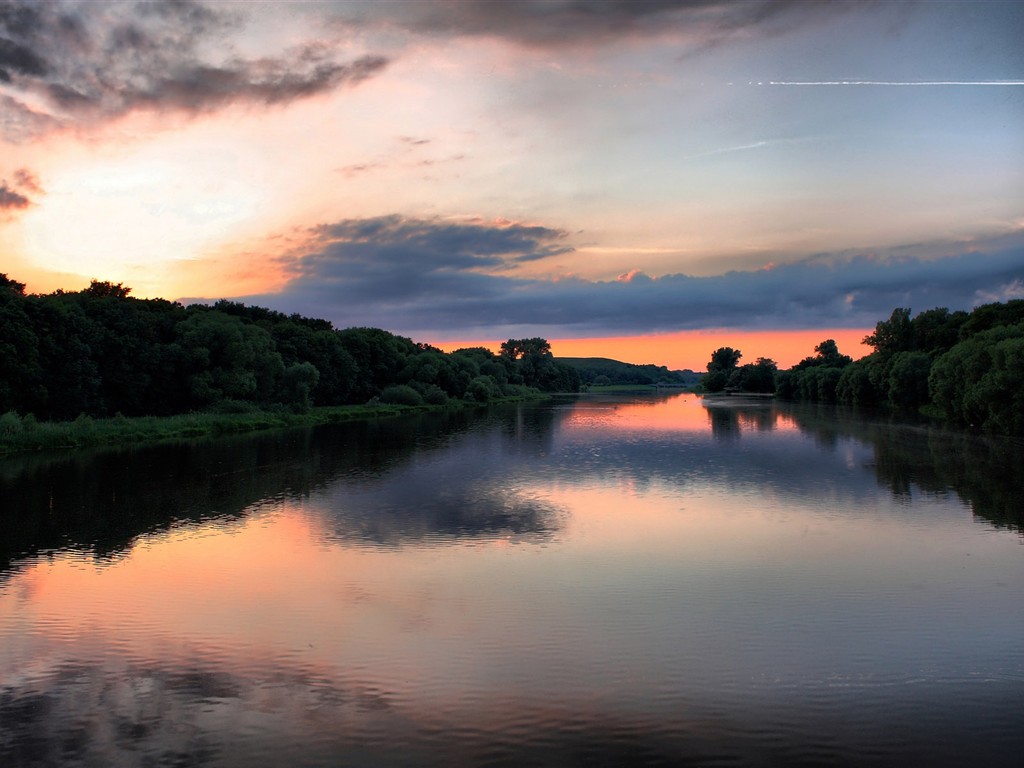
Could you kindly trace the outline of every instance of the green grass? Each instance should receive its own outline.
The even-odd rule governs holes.
[[[124,417],[120,415],[110,418],[96,419],[83,415],[71,422],[40,422],[30,415],[22,417],[13,411],[0,415],[0,456],[23,452],[53,449],[72,449],[98,446],[206,437],[361,420],[395,417],[403,414],[482,406],[475,402],[452,400],[444,405],[420,405],[416,406],[377,404],[317,407],[301,414],[282,410],[252,411],[240,413],[201,412],[171,416]],[[543,397],[539,393],[535,396],[497,398],[491,403],[512,402]]]

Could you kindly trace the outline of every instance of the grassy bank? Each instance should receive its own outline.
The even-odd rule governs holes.
[[[23,452],[53,449],[69,449],[121,444],[206,437],[370,419],[385,418],[416,412],[440,411],[456,408],[481,407],[481,403],[453,400],[444,405],[416,405],[376,404],[320,407],[301,413],[295,413],[285,410],[251,411],[240,413],[201,412],[163,417],[117,417],[98,420],[84,415],[70,422],[39,422],[30,415],[22,417],[13,412],[0,415],[0,456]],[[492,403],[513,402],[546,397],[539,393],[534,397],[515,397],[494,399]]]

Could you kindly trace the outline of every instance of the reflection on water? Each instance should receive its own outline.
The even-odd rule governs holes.
[[[0,765],[657,765],[1016,765],[1024,742],[1017,715],[1024,688],[1024,553],[1013,489],[1022,487],[1020,444],[860,417],[848,412],[739,401],[712,403],[677,395],[622,399],[593,397],[203,443],[0,462],[0,524]]]
[[[813,439],[823,451],[833,452],[854,443],[871,449],[870,463],[879,484],[901,499],[909,499],[916,493],[944,494],[952,492],[969,505],[974,514],[994,525],[1024,531],[1024,502],[1020,491],[1024,488],[1024,439],[976,434],[940,426],[910,423],[877,414],[861,414],[855,409],[826,405],[796,405],[778,406],[769,402],[731,398],[706,403],[713,434],[720,439],[737,438],[743,430],[780,430],[794,427]]]

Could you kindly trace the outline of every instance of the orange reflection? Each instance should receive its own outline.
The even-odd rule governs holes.
[[[594,398],[585,397],[577,402],[563,425],[566,430],[587,430],[597,428],[631,431],[636,430],[665,432],[680,431],[704,431],[708,429],[709,417],[700,397],[690,394],[681,393],[664,399],[642,399],[619,402],[602,397]]]

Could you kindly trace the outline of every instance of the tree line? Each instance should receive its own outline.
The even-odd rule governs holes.
[[[554,360],[546,339],[508,339],[498,355],[482,347],[447,352],[377,328],[336,329],[329,321],[223,300],[211,305],[184,305],[163,299],[136,299],[127,285],[93,280],[85,290],[26,295],[25,285],[0,272],[0,413],[14,412],[44,420],[69,420],[84,414],[92,417],[170,415],[203,410],[240,411],[272,407],[301,410],[316,406],[381,402],[407,404],[445,404],[450,398],[483,403],[499,397],[521,396],[531,391],[578,391],[581,385],[577,371]]]
[[[983,305],[970,312],[934,308],[912,316],[909,308],[897,308],[863,340],[875,350],[858,361],[840,353],[834,340],[828,338],[815,347],[815,353],[787,370],[778,370],[773,361],[760,357],[755,364],[738,365],[742,352],[725,346],[713,352],[703,386],[706,392],[738,391],[771,392],[784,399],[920,411],[960,424],[979,427],[992,432],[1024,434],[1024,299]]]
[[[631,385],[645,385],[694,386],[700,383],[700,375],[690,370],[670,370],[665,366],[650,364],[633,364],[607,358],[594,358],[560,357],[558,362],[571,366],[579,372],[582,382],[586,386]]]

